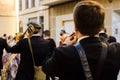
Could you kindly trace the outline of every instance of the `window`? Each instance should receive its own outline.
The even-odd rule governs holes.
[[[25,7],[26,9],[29,8],[29,1],[27,0],[25,0]]]
[[[19,0],[19,10],[22,10],[22,0]]]
[[[34,18],[29,18],[29,22],[33,22],[37,23],[37,17],[32,17]]]
[[[35,0],[31,0],[31,7],[35,7]]]
[[[118,34],[118,28],[115,29],[115,34]]]
[[[39,19],[41,21],[39,21],[42,27],[42,35],[43,37],[44,25],[44,16],[40,16]]]

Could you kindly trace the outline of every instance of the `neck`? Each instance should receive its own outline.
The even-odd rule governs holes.
[[[78,39],[85,36],[90,36],[88,35],[84,35],[79,32],[76,32],[77,37]],[[99,37],[99,34],[96,34],[95,37]]]
[[[78,39],[85,36],[89,36],[88,35],[84,35],[79,32],[76,32],[77,37]]]

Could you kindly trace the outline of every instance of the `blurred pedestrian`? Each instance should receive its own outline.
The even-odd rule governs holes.
[[[7,34],[4,33],[3,36],[3,40],[4,38],[7,42]]]
[[[8,45],[6,40],[2,38],[0,38],[0,71],[3,67],[2,60],[3,51],[4,47],[6,51],[9,52],[10,52],[10,47]],[[1,76],[1,71],[0,74]]]
[[[65,39],[70,35],[63,29],[61,29],[60,34],[60,38],[59,47],[63,46],[64,44]]]
[[[104,42],[110,43],[115,42],[117,42],[115,37],[107,34],[107,32],[106,28],[102,27],[101,31],[99,33],[100,39]]]
[[[20,54],[16,54],[11,60],[9,63],[10,57],[14,55],[14,54],[9,53],[5,50],[4,49],[3,60],[3,66],[6,66],[7,64],[9,62],[8,67],[7,65],[6,72],[6,76],[7,80],[15,80],[16,74],[17,74],[18,66],[20,62]],[[14,40],[10,35],[8,38],[8,45],[12,47],[13,46],[20,40],[19,37],[19,36],[23,34],[19,33],[17,33],[15,37],[14,36]]]
[[[49,56],[51,57],[53,54],[53,52],[56,46],[56,44],[54,40],[54,38],[53,40],[50,36],[50,31],[49,30],[45,30],[43,34],[45,34],[43,36],[45,37],[43,38],[50,41],[50,52]],[[46,76],[46,80],[50,80],[51,77],[53,79],[51,80],[55,80],[55,76]]]
[[[45,37],[43,38],[50,41],[50,45],[51,53],[53,52],[56,46],[56,44],[53,38],[49,37],[52,35],[50,35],[50,31],[49,30],[45,30],[43,34],[45,34],[43,36]]]

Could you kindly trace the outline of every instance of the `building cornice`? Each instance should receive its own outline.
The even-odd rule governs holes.
[[[19,16],[24,15],[25,15],[38,12],[46,10],[48,10],[50,8],[47,6],[43,7],[37,7],[31,8],[24,10],[23,10],[19,12]]]
[[[14,15],[0,15],[0,17],[17,17]]]
[[[43,0],[42,2],[41,0],[41,5],[48,6],[58,5],[59,4],[72,1],[73,0]]]

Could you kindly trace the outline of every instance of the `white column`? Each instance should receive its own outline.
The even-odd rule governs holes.
[[[31,6],[32,0],[28,0],[29,2],[28,1],[29,5],[29,8],[31,8]]]
[[[16,0],[16,32],[19,32],[19,0]]]
[[[25,0],[22,0],[22,10],[25,10],[25,4],[26,6]]]

